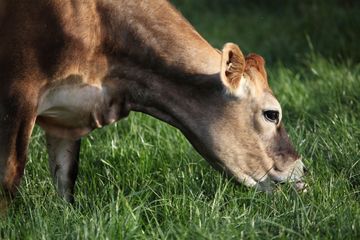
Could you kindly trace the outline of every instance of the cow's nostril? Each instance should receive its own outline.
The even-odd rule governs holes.
[[[303,167],[303,172],[305,176],[308,172],[308,169],[305,167]]]

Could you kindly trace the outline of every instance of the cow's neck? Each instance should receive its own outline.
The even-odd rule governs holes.
[[[126,92],[129,110],[141,111],[163,120],[177,127],[190,135],[195,126],[194,120],[209,117],[202,114],[207,105],[216,105],[214,92],[221,94],[221,86],[219,76],[221,57],[220,53],[208,44],[192,27],[186,20],[165,1],[142,1],[139,5],[134,5],[133,1],[127,1],[129,6],[119,9],[115,6],[108,8],[105,4],[100,10],[111,18],[103,18],[103,24],[106,28],[106,50],[110,55],[110,60],[112,67],[109,77],[118,79],[122,90]],[[124,13],[122,9],[127,9]]]
[[[102,23],[104,30],[105,42],[109,45],[107,50],[122,56],[126,56],[133,61],[145,68],[151,68],[163,73],[175,72],[179,72],[191,74],[204,74],[211,75],[219,72],[220,66],[220,55],[217,50],[211,47],[177,11],[165,0],[160,0],[150,1],[124,1],[120,4],[115,1],[111,1],[107,4],[102,4],[97,7],[102,15]]]
[[[145,113],[162,120],[186,132],[196,128],[200,121],[206,122],[213,112],[208,110],[210,105],[214,112],[220,102],[217,102],[223,93],[221,84],[217,74],[211,75],[188,75],[183,78],[164,76],[138,66],[130,62],[126,62],[114,68],[109,78],[118,82],[120,90],[126,98],[125,101],[127,110],[137,111]],[[197,128],[200,130],[201,126]]]

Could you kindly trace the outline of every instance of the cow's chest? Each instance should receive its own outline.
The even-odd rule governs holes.
[[[82,84],[78,85],[65,85],[54,87],[45,91],[41,96],[39,105],[37,111],[37,123],[49,134],[63,138],[77,139],[85,135],[95,128],[98,128],[118,120],[120,109],[111,96],[107,93],[106,88],[91,85]]]

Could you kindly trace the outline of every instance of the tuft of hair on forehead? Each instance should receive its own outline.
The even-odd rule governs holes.
[[[247,55],[245,59],[246,63],[245,67],[245,71],[249,71],[252,68],[256,68],[260,73],[263,77],[266,82],[267,82],[267,74],[265,68],[265,61],[263,57],[259,55],[254,53],[251,53]]]

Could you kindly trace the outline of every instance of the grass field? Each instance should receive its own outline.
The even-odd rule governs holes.
[[[212,0],[179,0],[174,3],[202,34],[215,46],[219,48],[227,41],[237,42],[245,53],[256,52],[265,56],[270,77],[270,83],[283,107],[284,121],[294,144],[303,157],[310,171],[307,180],[309,186],[307,194],[299,194],[286,184],[270,195],[235,185],[224,179],[199,156],[179,131],[145,115],[133,113],[126,119],[110,127],[96,131],[83,139],[80,169],[76,191],[76,203],[73,207],[59,199],[52,184],[48,168],[43,132],[37,127],[33,133],[26,173],[18,195],[10,209],[8,217],[0,219],[0,238],[7,239],[273,239],[360,239],[360,44],[360,6],[353,1],[290,1],[285,5],[277,1],[265,4],[260,1],[244,4],[234,0],[223,2]]]

